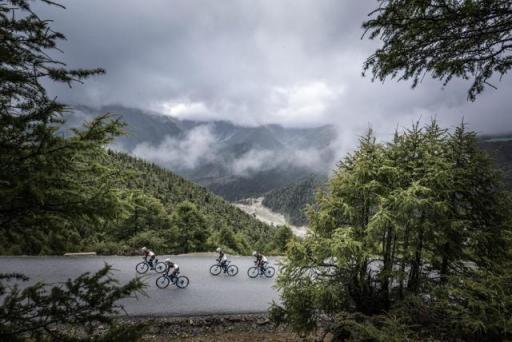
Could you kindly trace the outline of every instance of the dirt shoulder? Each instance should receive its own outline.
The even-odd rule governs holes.
[[[148,330],[141,341],[175,341],[192,342],[215,341],[228,342],[243,341],[270,341],[274,342],[281,341],[307,341],[311,339],[302,339],[296,334],[292,332],[285,327],[277,327],[271,323],[266,314],[244,314],[240,315],[223,315],[191,317],[145,317],[125,319],[122,320],[134,323],[144,320],[148,325]]]

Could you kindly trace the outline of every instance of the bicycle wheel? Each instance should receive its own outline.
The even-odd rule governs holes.
[[[156,279],[156,283],[157,287],[161,289],[165,288],[169,285],[170,281],[168,277],[164,275],[162,275]]]
[[[274,276],[275,272],[275,271],[274,267],[270,267],[272,266],[266,268],[264,273],[267,278],[270,278]]]
[[[165,263],[161,262],[157,262],[155,266],[155,271],[159,273],[163,273],[166,269],[167,268]]]
[[[177,287],[182,289],[186,288],[189,284],[189,280],[188,277],[184,276],[179,276],[177,279],[176,283],[175,283]]]
[[[137,264],[135,270],[136,268],[137,273],[142,274],[147,272],[149,268],[149,265],[145,262],[141,262]]]
[[[210,273],[215,276],[219,275],[221,272],[221,267],[217,264],[210,266]]]
[[[230,276],[234,276],[238,274],[238,270],[239,271],[237,266],[235,265],[230,265],[227,270],[228,275]]]
[[[247,272],[248,276],[251,278],[256,278],[259,274],[259,269],[256,267],[250,267]]]

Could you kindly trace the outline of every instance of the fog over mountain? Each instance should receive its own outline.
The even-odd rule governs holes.
[[[54,20],[55,29],[66,33],[68,40],[59,47],[66,53],[62,56],[70,67],[104,67],[108,73],[73,87],[49,85],[50,93],[69,103],[99,107],[115,105],[162,113],[176,119],[211,122],[220,120],[251,127],[273,124],[302,128],[334,125],[338,132],[335,150],[339,158],[353,147],[358,138],[370,125],[381,138],[389,138],[397,127],[406,127],[419,118],[427,120],[435,115],[443,126],[452,127],[464,118],[471,128],[484,133],[499,133],[511,130],[510,99],[512,84],[510,74],[492,82],[498,89],[489,88],[473,103],[467,101],[466,94],[470,81],[455,80],[445,87],[427,76],[417,89],[412,90],[409,83],[392,81],[371,83],[371,77],[361,77],[363,62],[379,44],[362,38],[361,24],[378,5],[376,1],[302,0],[221,1],[155,0],[150,2],[118,0],[65,1],[66,10],[44,6],[40,15]],[[175,147],[184,153],[169,158],[185,158],[184,165],[198,163],[199,150],[188,150],[191,143],[201,135],[197,131],[184,141],[147,141],[148,145],[139,145],[139,150],[157,157],[159,150]],[[260,153],[254,155],[255,165],[242,161],[232,167],[236,172],[243,173],[275,157]],[[210,128],[202,128],[207,140]]]
[[[95,109],[84,106],[77,106],[74,111],[66,116],[67,126],[72,127],[90,119],[99,113],[110,112],[117,116],[126,123],[127,135],[116,139],[111,147],[168,168],[181,175],[208,187],[231,201],[251,196],[258,196],[273,189],[289,184],[311,174],[319,174],[326,175],[335,163],[335,144],[337,140],[336,131],[332,126],[322,126],[310,128],[288,128],[278,125],[266,125],[254,127],[241,126],[224,121],[202,121],[180,120],[156,113],[116,106],[109,106]]]

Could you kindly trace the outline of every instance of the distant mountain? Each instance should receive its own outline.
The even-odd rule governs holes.
[[[74,112],[69,114],[67,119],[70,126],[100,113],[109,112],[118,114],[127,125],[127,135],[119,138],[114,143],[113,148],[156,163],[206,187],[212,191],[228,200],[235,200],[257,196],[292,183],[312,174],[326,175],[333,163],[334,153],[331,145],[336,137],[335,129],[331,126],[323,126],[315,128],[287,128],[277,125],[268,125],[253,127],[240,126],[224,121],[203,122],[177,119],[155,113],[117,106],[111,106],[95,109],[85,106],[74,106]]]
[[[298,226],[302,226],[307,224],[307,219],[305,209],[308,204],[313,204],[315,200],[316,192],[326,187],[327,183],[327,176],[310,175],[296,182],[281,188],[273,190],[265,195],[262,204],[271,209],[284,215],[287,221],[292,224]]]
[[[503,179],[509,191],[512,191],[512,133],[507,135],[491,136],[485,136],[481,137],[480,142],[481,148],[488,152],[495,161],[498,168],[502,171]]]

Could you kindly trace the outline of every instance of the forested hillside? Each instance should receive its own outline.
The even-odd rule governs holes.
[[[509,136],[498,136],[492,137],[484,137],[480,140],[479,144],[482,149],[488,152],[495,162],[497,167],[500,169],[503,175],[503,180],[508,188],[506,189],[512,190],[512,138]]]
[[[299,226],[306,225],[307,223],[307,219],[305,209],[308,204],[313,204],[315,200],[316,192],[326,185],[327,181],[327,177],[312,175],[282,188],[274,190],[266,194],[262,203],[269,208],[284,215],[289,223]]]
[[[127,134],[115,138],[112,145],[117,149],[153,162],[206,187],[216,194],[230,201],[234,201],[250,197],[258,197],[269,191],[285,186],[292,182],[298,181],[312,173],[324,175],[333,161],[334,155],[331,145],[336,137],[336,130],[330,125],[310,128],[287,128],[277,125],[263,125],[252,127],[241,126],[225,121],[200,121],[180,120],[173,117],[139,109],[116,106],[106,106],[96,109],[81,105],[74,105],[72,111],[66,114],[66,127],[77,127],[84,121],[93,119],[99,113],[113,113],[127,124]]]
[[[126,175],[121,184],[125,191],[129,192],[132,199],[140,197],[130,216],[126,219],[113,224],[110,242],[99,242],[101,246],[105,246],[105,252],[125,252],[140,245],[145,244],[157,246],[167,252],[177,252],[184,251],[185,242],[177,246],[175,242],[182,236],[175,227],[179,222],[172,222],[176,209],[186,203],[196,209],[198,215],[203,217],[204,227],[196,227],[205,231],[206,237],[203,248],[198,249],[213,248],[218,245],[222,245],[235,252],[248,253],[251,248],[266,250],[270,241],[267,237],[272,235],[272,228],[242,211],[206,189],[152,163],[121,153],[109,151],[109,160],[114,167]],[[195,228],[189,225],[185,230],[192,230]],[[193,247],[191,251],[199,250]]]

